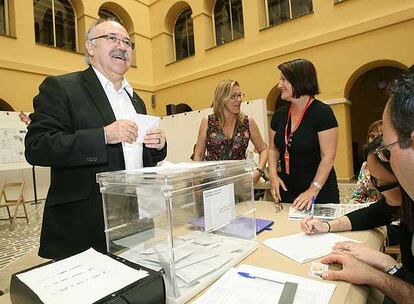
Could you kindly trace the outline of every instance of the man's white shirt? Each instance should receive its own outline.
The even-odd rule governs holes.
[[[115,89],[112,82],[107,79],[103,74],[93,67],[94,70],[101,84],[110,103],[112,109],[117,120],[125,119],[133,121],[136,114],[135,109],[130,98],[125,90],[127,90],[130,95],[133,96],[133,89],[125,78],[122,81],[121,87],[117,92]],[[143,166],[143,144],[137,142],[130,144],[123,142],[122,145],[125,164],[125,170],[132,170],[144,167]]]

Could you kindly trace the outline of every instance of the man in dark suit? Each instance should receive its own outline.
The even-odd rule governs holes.
[[[166,144],[165,133],[157,128],[148,131],[142,144],[136,144],[138,126],[131,120],[134,113],[146,114],[145,105],[123,76],[130,67],[133,45],[124,27],[113,21],[99,21],[88,31],[86,44],[88,67],[85,71],[72,73],[55,77],[47,77],[39,88],[39,93],[34,99],[34,113],[30,114],[31,121],[25,141],[26,149],[26,158],[30,164],[51,167],[51,182],[45,205],[40,244],[39,255],[46,258],[59,259],[78,253],[92,247],[101,252],[106,252],[102,200],[95,173],[127,169],[133,169],[145,166],[153,166],[166,157]]]

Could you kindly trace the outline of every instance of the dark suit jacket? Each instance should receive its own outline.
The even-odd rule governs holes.
[[[92,247],[101,252],[106,252],[102,199],[96,179],[96,173],[126,169],[121,144],[105,145],[103,127],[110,124],[116,120],[108,99],[93,69],[90,67],[84,71],[53,77],[46,78],[39,88],[39,93],[34,99],[34,112],[30,116],[31,120],[25,140],[25,153],[27,161],[33,165],[51,167],[51,182],[46,201],[42,227],[39,256],[56,259],[69,256]],[[153,166],[166,157],[166,147],[160,151],[153,149],[149,149],[144,146],[143,153],[143,166]],[[132,102],[137,113],[146,114],[145,103],[134,93]]]

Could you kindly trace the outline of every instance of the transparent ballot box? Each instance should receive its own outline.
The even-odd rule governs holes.
[[[108,251],[130,261],[163,273],[166,286],[168,303],[184,303],[215,281],[227,270],[239,262],[256,249],[256,232],[255,209],[253,197],[252,166],[249,160],[239,161],[205,162],[194,162],[128,171],[107,172],[98,174],[97,178],[103,198],[105,229]]]

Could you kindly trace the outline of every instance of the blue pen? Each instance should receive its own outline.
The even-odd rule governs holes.
[[[285,282],[278,281],[276,280],[268,279],[263,277],[251,275],[250,273],[246,272],[238,272],[239,275],[245,278],[254,279],[259,279],[268,281],[273,282],[280,284],[285,284]]]
[[[311,210],[311,216],[313,219],[314,212],[315,198],[315,196],[312,196],[312,200],[311,203],[312,201]]]

